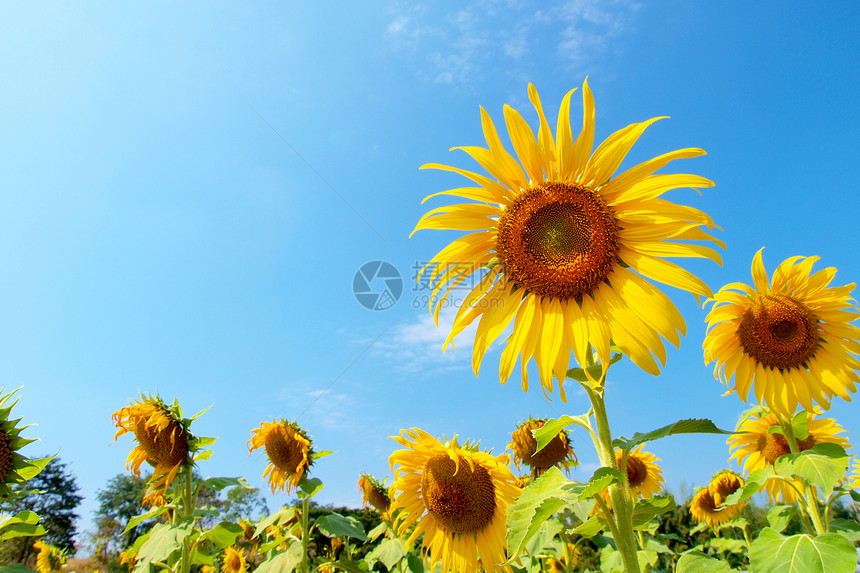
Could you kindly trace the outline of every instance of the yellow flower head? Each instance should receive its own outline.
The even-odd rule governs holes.
[[[27,469],[30,476],[37,474],[53,457],[41,459],[28,459],[18,453],[21,448],[36,440],[21,437],[20,432],[29,426],[20,427],[16,424],[21,420],[11,418],[11,413],[18,399],[11,400],[18,390],[5,394],[0,386],[0,499],[4,499],[12,493],[10,488],[23,483],[27,480],[18,472]],[[33,474],[32,470],[38,470]],[[7,405],[10,400],[13,401]]]
[[[358,483],[358,489],[362,492],[363,500],[363,507],[372,506],[382,513],[387,512],[390,507],[390,499],[388,491],[377,479],[368,474],[361,474]]]
[[[480,565],[487,571],[497,570],[506,561],[505,528],[505,511],[519,493],[505,455],[494,457],[469,445],[461,446],[454,440],[444,443],[416,427],[392,438],[405,448],[394,452],[389,459],[392,469],[397,466],[392,491],[392,511],[402,510],[397,519],[399,531],[405,531],[410,524],[416,525],[407,543],[411,543],[423,534],[423,552],[431,571],[441,564],[441,573],[474,573]]]
[[[704,522],[713,527],[729,522],[740,514],[745,506],[745,502],[721,507],[727,497],[745,485],[742,477],[730,470],[724,470],[715,475],[708,486],[699,490],[690,503],[690,509],[693,519],[697,522]]]
[[[626,462],[626,470],[628,483],[636,496],[644,498],[651,497],[662,490],[664,482],[661,469],[655,462],[660,460],[655,455],[643,450],[644,443],[637,448],[629,452]],[[622,450],[616,450],[616,460],[620,467],[622,460]]]
[[[649,281],[656,281],[700,295],[712,295],[706,283],[663,257],[707,257],[721,264],[717,251],[689,241],[710,241],[725,247],[700,227],[714,228],[713,220],[701,211],[660,199],[661,194],[680,187],[712,187],[711,180],[688,174],[653,174],[673,160],[704,155],[703,149],[690,148],[673,151],[615,174],[634,142],[656,118],[618,130],[593,151],[596,108],[587,81],[583,85],[583,125],[575,140],[570,123],[570,91],[561,102],[555,137],[546,118],[536,89],[530,84],[527,92],[540,120],[537,136],[518,112],[505,105],[504,118],[517,158],[507,152],[488,113],[481,108],[483,130],[488,147],[461,147],[489,173],[485,175],[435,163],[422,166],[459,173],[478,185],[437,193],[460,196],[473,202],[440,207],[425,213],[415,229],[451,229],[470,233],[445,246],[425,267],[433,283],[436,319],[452,290],[476,272],[482,273],[460,308],[445,346],[468,325],[479,319],[473,352],[473,368],[477,376],[481,361],[490,346],[513,321],[513,331],[500,358],[500,379],[504,383],[510,376],[517,359],[521,360],[522,388],[527,389],[527,363],[534,357],[545,393],[553,391],[553,375],[562,385],[572,356],[584,366],[591,346],[605,369],[610,361],[610,339],[643,370],[656,375],[667,358],[663,338],[678,346],[687,326],[670,299]]]
[[[778,458],[791,452],[787,439],[782,433],[770,433],[769,429],[780,426],[777,415],[772,412],[763,416],[759,414],[752,414],[738,425],[737,432],[729,437],[727,441],[732,452],[730,459],[736,459],[746,473],[768,468],[772,468]],[[820,443],[833,443],[849,449],[848,438],[836,435],[846,431],[832,418],[816,418],[816,413],[806,412],[808,435],[804,440],[797,440],[799,450],[804,451]],[[771,500],[791,504],[797,500],[794,488],[782,480],[767,480],[765,487]],[[799,480],[796,485],[800,486]]]
[[[191,455],[196,449],[196,441],[189,429],[191,420],[183,419],[177,402],[168,406],[157,396],[147,395],[114,413],[112,418],[117,429],[114,440],[127,433],[132,432],[138,444],[130,453],[127,459],[127,468],[139,478],[140,468],[144,461],[153,466],[154,470],[149,482],[152,489],[147,496],[147,502],[151,505],[159,505],[159,496],[163,496],[182,466],[194,463]]]
[[[67,556],[65,551],[51,545],[45,543],[38,539],[34,544],[34,547],[39,550],[36,560],[36,566],[38,573],[60,573],[67,561]]]
[[[854,467],[848,481],[851,488],[856,489],[860,489],[860,459],[855,458],[853,464]]]
[[[248,441],[249,453],[256,449],[264,447],[270,463],[265,469],[264,478],[268,476],[269,483],[273,493],[284,489],[289,495],[293,487],[297,487],[306,474],[312,462],[313,453],[311,440],[297,424],[282,420],[278,422],[263,422],[260,427],[252,430],[252,438]]]
[[[221,569],[222,573],[245,573],[247,568],[247,564],[243,554],[234,547],[230,546],[225,549],[222,555],[222,564]]]
[[[556,466],[563,465],[566,471],[569,471],[570,464],[576,466],[578,462],[575,454],[570,446],[569,438],[567,432],[562,430],[542,449],[536,453],[537,447],[537,442],[531,431],[543,428],[545,420],[528,419],[528,421],[521,423],[511,435],[512,441],[507,445],[507,449],[512,450],[515,464],[519,470],[521,462],[530,467],[534,477],[538,477],[549,468]]]
[[[850,296],[854,286],[829,287],[836,274],[836,268],[828,268],[812,273],[812,267],[819,257],[792,257],[780,264],[769,282],[760,249],[753,258],[752,269],[753,287],[738,282],[726,285],[712,298],[715,302],[707,317],[708,331],[703,345],[706,364],[716,360],[715,377],[746,402],[751,388],[758,403],[785,416],[791,416],[799,406],[811,412],[817,404],[827,409],[834,394],[850,401],[860,377],[856,371],[860,366],[860,329],[849,323],[858,317],[858,307]]]

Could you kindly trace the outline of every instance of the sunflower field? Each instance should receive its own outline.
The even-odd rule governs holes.
[[[114,448],[129,448],[126,470],[146,486],[136,515],[123,524],[123,536],[145,522],[149,527],[112,558],[110,569],[138,573],[288,573],[384,573],[561,572],[854,572],[857,562],[860,461],[851,455],[848,433],[827,412],[834,401],[850,401],[860,382],[860,308],[834,267],[821,267],[816,256],[794,256],[766,267],[763,249],[752,255],[750,282],[731,282],[715,292],[698,276],[666,258],[703,258],[719,264],[726,245],[711,233],[718,227],[706,212],[662,198],[671,189],[713,187],[709,178],[687,173],[657,173],[672,162],[704,156],[702,148],[677,149],[621,170],[622,161],[655,118],[625,126],[596,143],[597,105],[587,80],[563,97],[556,115],[548,115],[534,85],[526,92],[540,122],[534,131],[516,109],[505,105],[503,123],[513,147],[505,147],[492,116],[481,107],[481,127],[487,145],[461,147],[481,168],[475,172],[433,162],[422,167],[465,176],[468,185],[433,194],[460,201],[429,209],[414,230],[445,230],[457,233],[418,273],[433,286],[429,310],[437,319],[451,293],[466,281],[473,285],[455,316],[445,346],[471,326],[474,330],[472,366],[476,377],[489,350],[498,348],[500,382],[519,372],[523,392],[533,385],[566,405],[570,389],[587,397],[586,409],[552,418],[529,418],[514,426],[505,452],[493,454],[471,438],[434,435],[414,426],[391,436],[390,476],[355,475],[365,509],[349,513],[321,508],[314,499],[325,485],[313,472],[315,462],[328,455],[294,419],[271,419],[248,431],[247,451],[266,456],[265,483],[285,503],[260,519],[228,519],[203,493],[252,489],[245,477],[201,477],[217,441],[195,434],[194,423],[205,411],[187,418],[178,401],[143,393],[112,413]],[[703,358],[726,389],[725,400],[738,400],[746,410],[734,428],[721,428],[709,419],[682,418],[665,426],[626,437],[613,433],[607,400],[611,367],[623,359],[657,377],[667,362],[666,342],[678,348],[688,326],[663,286],[692,293],[707,314]],[[726,440],[727,454],[742,471],[725,468],[683,500],[667,493],[661,464],[650,445],[678,434],[711,434]],[[0,493],[7,503],[41,493],[27,486],[53,458],[30,459],[18,452],[31,441],[13,412],[20,396],[17,391],[0,395]],[[55,573],[71,569],[69,552],[42,541],[42,517],[31,510],[0,515],[0,542],[26,537],[38,553],[32,562],[5,564],[0,572]],[[589,436],[601,464],[586,481],[575,481],[568,474],[579,462],[569,434],[572,428]],[[106,570],[106,562],[89,561],[89,570]],[[764,509],[753,502],[756,493],[770,500]]]

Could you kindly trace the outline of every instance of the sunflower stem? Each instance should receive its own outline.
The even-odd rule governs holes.
[[[302,530],[302,560],[301,569],[302,573],[309,573],[308,547],[309,541],[309,497],[305,494],[302,498],[302,514],[301,518]]]
[[[809,484],[804,480],[803,485],[804,498],[806,503],[805,508],[811,520],[817,535],[825,534],[827,530],[821,518],[817,500],[817,493],[814,487]],[[778,414],[778,420],[787,440],[790,450],[794,454],[799,454],[800,450],[790,420],[784,420]]]
[[[187,463],[182,466],[183,480],[182,496],[183,506],[183,519],[193,517],[194,509],[194,493],[192,488],[193,482],[192,478],[193,468],[192,464]],[[180,573],[189,573],[191,564],[190,547],[189,539],[187,537],[183,539],[180,564]]]
[[[622,484],[613,484],[609,486],[609,493],[615,515],[616,527],[613,534],[627,573],[640,573],[632,520],[632,509],[629,501],[633,497],[628,494],[629,486],[625,472],[621,472],[623,480]],[[593,407],[598,439],[595,445],[603,466],[619,471],[618,465],[612,444],[612,438],[602,389],[596,390],[585,386]],[[607,519],[607,523],[611,523],[611,519]]]

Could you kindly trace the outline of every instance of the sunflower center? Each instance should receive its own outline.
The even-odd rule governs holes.
[[[283,429],[272,430],[265,443],[265,449],[269,459],[280,471],[289,474],[297,473],[296,472],[304,460],[304,451],[302,445],[295,437],[287,435]]]
[[[492,520],[496,506],[495,489],[488,471],[477,462],[472,468],[463,456],[459,456],[459,468],[447,454],[438,454],[430,459],[424,467],[421,486],[422,496],[426,509],[446,531],[454,533],[473,533],[483,530]]]
[[[519,433],[519,439],[516,444],[516,453],[524,463],[537,469],[547,469],[561,463],[565,460],[568,453],[567,438],[561,433],[554,437],[546,446],[536,453],[534,453],[537,447],[537,442],[531,432],[531,429],[537,429],[543,426],[525,426]]]
[[[628,457],[626,466],[628,482],[631,487],[635,488],[643,484],[647,478],[647,468],[644,462],[638,458],[633,456]]]
[[[133,431],[141,446],[147,452],[147,461],[154,466],[174,466],[185,461],[188,451],[184,433],[180,424],[172,419],[164,426],[151,424],[151,417],[140,417],[135,419]]]
[[[778,458],[791,453],[790,447],[786,438],[783,434],[766,432],[759,435],[758,440],[758,447],[768,465],[773,465]],[[810,434],[805,440],[797,440],[798,448],[801,452],[812,448],[816,443],[815,438]]]
[[[4,430],[0,429],[0,483],[2,483],[13,466],[13,455],[14,453],[10,445],[8,435]]]
[[[514,284],[538,295],[565,299],[577,299],[591,292],[605,280],[617,263],[619,246],[617,220],[603,199],[589,188],[575,183],[546,182],[523,191],[505,211],[500,218],[496,249],[507,275]]]
[[[805,305],[786,295],[760,295],[753,302],[741,318],[738,330],[738,335],[744,351],[759,362],[772,368],[787,369],[802,366],[813,356],[818,345],[819,332],[814,315]]]

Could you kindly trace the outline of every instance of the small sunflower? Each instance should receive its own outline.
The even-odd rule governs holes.
[[[853,464],[854,468],[848,480],[849,486],[854,489],[860,489],[860,459],[855,458]]]
[[[222,573],[245,573],[247,569],[247,564],[243,554],[234,547],[229,545],[224,551],[222,555],[222,564],[221,569]]]
[[[389,493],[386,487],[374,477],[369,474],[361,474],[358,483],[358,488],[362,493],[363,499],[362,506],[366,508],[369,504],[381,512],[387,512],[390,507],[390,500]]]
[[[67,556],[65,551],[51,545],[47,544],[40,540],[38,540],[34,543],[34,547],[39,550],[36,560],[36,566],[38,573],[61,573],[67,561]]]
[[[397,519],[402,531],[411,524],[417,524],[407,543],[411,543],[423,534],[423,552],[432,571],[440,564],[442,573],[471,573],[478,570],[479,564],[487,571],[498,570],[506,560],[506,510],[519,493],[505,455],[493,456],[469,444],[460,447],[455,438],[444,443],[416,427],[392,438],[406,448],[394,452],[389,459],[392,469],[397,465],[394,475],[392,510],[402,510]]]
[[[747,474],[761,469],[772,468],[778,458],[791,452],[787,439],[782,433],[771,433],[770,429],[780,426],[776,413],[768,413],[763,415],[754,413],[740,423],[737,428],[737,432],[727,439],[731,452],[730,460],[734,458]],[[799,450],[804,451],[820,443],[833,443],[849,449],[847,437],[836,435],[846,431],[834,419],[826,418],[817,418],[815,412],[807,412],[808,437],[797,442]],[[771,500],[791,504],[796,501],[796,493],[793,487],[782,480],[767,480],[765,487]],[[795,485],[800,485],[799,480]]]
[[[153,466],[154,470],[149,482],[151,490],[147,496],[147,503],[151,505],[162,504],[163,496],[182,466],[191,466],[202,439],[194,437],[190,431],[190,425],[194,418],[188,419],[182,418],[181,409],[175,399],[172,405],[165,404],[159,396],[141,395],[141,399],[113,413],[112,418],[117,429],[114,441],[124,434],[132,432],[138,444],[130,453],[127,460],[127,468],[136,476],[140,477],[140,468],[144,461]]]
[[[665,480],[662,475],[662,469],[655,462],[660,459],[648,452],[643,450],[644,443],[637,448],[629,452],[626,463],[627,480],[634,494],[639,497],[644,498],[653,496],[661,491]],[[616,460],[620,467],[622,460],[622,450],[616,450]]]
[[[745,506],[745,502],[721,507],[726,498],[744,485],[743,478],[731,470],[724,470],[715,475],[708,486],[699,490],[690,503],[690,511],[695,522],[704,522],[713,527],[729,522],[740,514]]]
[[[422,167],[456,172],[478,185],[437,193],[460,196],[472,202],[430,209],[418,222],[415,229],[446,229],[469,232],[440,251],[426,266],[433,284],[436,320],[451,291],[476,272],[481,274],[456,316],[445,346],[467,326],[480,317],[473,349],[473,368],[477,376],[481,361],[490,346],[513,322],[513,331],[500,358],[500,381],[505,382],[520,359],[523,389],[527,391],[527,362],[535,358],[544,392],[553,392],[553,375],[559,379],[561,399],[566,399],[562,385],[572,356],[583,366],[592,346],[605,371],[610,361],[610,339],[641,369],[656,375],[667,358],[663,338],[678,347],[687,327],[675,305],[649,281],[656,281],[700,295],[712,296],[705,282],[663,257],[704,257],[722,264],[718,253],[698,240],[725,246],[702,229],[716,227],[709,215],[658,197],[675,188],[713,186],[711,180],[688,174],[653,174],[675,159],[697,157],[706,153],[698,148],[677,149],[615,174],[625,157],[645,129],[660,118],[633,124],[614,133],[594,150],[595,115],[594,100],[586,80],[583,85],[583,126],[575,141],[570,125],[570,91],[561,102],[555,137],[546,118],[536,89],[529,83],[528,94],[540,120],[537,137],[519,113],[505,105],[504,116],[517,158],[506,151],[487,112],[481,109],[483,130],[488,147],[459,147],[477,161],[489,176],[435,163]]]
[[[297,423],[282,420],[277,422],[263,422],[260,427],[252,430],[252,438],[248,442],[250,455],[253,450],[264,447],[270,463],[266,468],[263,477],[268,476],[269,483],[273,493],[284,489],[288,495],[302,481],[313,461],[312,441]]]
[[[544,427],[545,420],[539,419],[530,419],[518,425],[515,431],[511,434],[512,440],[506,448],[513,451],[513,459],[518,470],[521,462],[530,467],[533,477],[538,477],[551,467],[562,465],[568,473],[570,465],[576,466],[578,464],[576,455],[571,447],[567,432],[562,430],[543,448],[537,452],[537,442],[531,431]]]
[[[860,309],[850,295],[855,285],[829,287],[837,270],[831,267],[812,273],[812,267],[819,257],[792,257],[779,264],[769,282],[760,249],[753,258],[752,269],[753,287],[740,283],[727,284],[713,297],[714,303],[707,317],[708,331],[703,344],[706,364],[716,360],[715,377],[746,403],[751,387],[758,403],[785,416],[792,416],[799,403],[806,411],[813,411],[816,403],[827,410],[834,395],[849,401],[859,381],[860,329],[849,323],[858,317]]]

